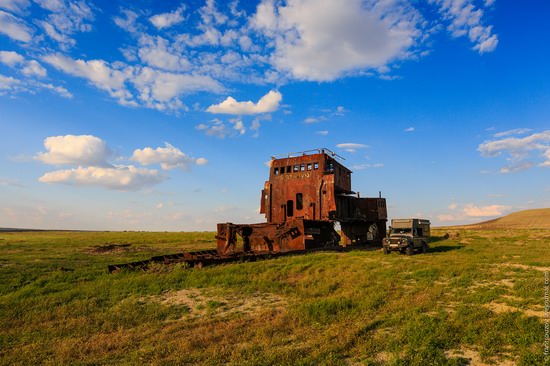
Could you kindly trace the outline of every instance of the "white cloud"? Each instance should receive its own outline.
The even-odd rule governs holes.
[[[504,174],[509,173],[513,173],[522,171],[527,170],[535,166],[535,164],[531,162],[522,162],[524,163],[520,163],[512,165],[501,167],[500,172]],[[546,162],[542,164],[543,165],[550,162]]]
[[[155,149],[148,147],[141,149],[136,149],[130,159],[134,161],[138,162],[142,165],[146,165],[159,164],[163,170],[169,170],[177,168],[187,171],[189,171],[192,164],[203,165],[209,162],[204,158],[196,159],[187,155],[177,148],[168,143],[165,143],[165,147],[159,147]]]
[[[22,66],[20,71],[26,76],[30,77],[32,76],[45,77],[47,73],[46,69],[41,66],[37,61],[33,60],[28,61],[21,55],[15,52],[11,51],[0,51],[0,63],[3,63],[11,67]]]
[[[74,60],[66,56],[59,54],[52,54],[43,57],[43,60],[57,69],[62,71],[70,75],[80,77],[85,79],[92,83],[95,87],[108,92],[112,97],[116,98],[123,104],[131,98],[131,94],[126,89],[124,84],[128,77],[128,73],[123,71],[111,68],[109,64],[102,60],[92,60],[88,61],[80,60]]]
[[[343,149],[348,152],[353,153],[360,149],[365,149],[369,147],[368,145],[357,143],[341,143],[336,145],[338,148]]]
[[[138,17],[139,19],[139,14],[133,11],[126,9],[122,9],[121,12],[124,17],[120,16],[112,18],[117,26],[126,31],[132,33],[137,33],[142,27],[137,23]]]
[[[21,71],[24,75],[29,76],[33,76],[44,77],[48,74],[47,73],[46,69],[40,65],[37,61],[34,60],[28,61]]]
[[[353,170],[363,170],[373,168],[381,168],[385,165],[382,163],[377,163],[373,164],[363,164],[355,165],[350,168]]]
[[[449,203],[448,209],[453,210],[457,209],[458,208],[458,204],[454,202],[450,204]]]
[[[473,49],[477,50],[481,54],[487,52],[491,52],[495,50],[498,43],[498,39],[497,35],[492,33],[492,26],[487,26],[483,25],[483,21],[484,13],[482,9],[476,7],[473,0],[430,0],[431,3],[435,3],[439,6],[439,10],[445,20],[449,21],[448,29],[453,37],[458,37],[467,36],[474,45]]]
[[[233,129],[239,133],[237,134],[243,135],[246,133],[246,129],[242,120],[240,118],[238,119],[233,119],[229,121],[232,123],[233,123]]]
[[[498,216],[511,209],[511,206],[495,205],[481,206],[477,206],[471,203],[465,205],[463,212],[466,216],[471,217],[479,217]]]
[[[45,174],[39,178],[39,181],[45,183],[58,183],[81,186],[97,186],[111,189],[127,191],[128,190],[136,190],[157,184],[165,180],[167,177],[161,174],[156,170],[151,170],[139,168],[132,166],[118,166],[103,168],[105,167],[89,166],[51,172]]]
[[[287,72],[294,78],[302,80],[321,81],[330,81],[350,73],[354,73],[366,69],[374,69],[411,56],[411,50],[421,35],[422,20],[418,12],[404,2],[378,2],[367,5],[361,0],[344,0],[336,2],[331,0],[289,0],[283,5],[275,5],[273,0],[264,0],[258,5],[256,13],[251,21],[252,25],[273,41],[275,49],[270,61],[280,72]]]
[[[6,35],[10,38],[14,40],[19,41],[26,43],[31,42],[33,30],[27,26],[24,21],[4,11],[0,11],[0,32]]]
[[[12,77],[5,76],[0,74],[0,95],[2,95],[7,91],[16,91],[19,86],[21,83],[20,81]]]
[[[329,131],[325,130],[320,130],[322,131],[316,131],[316,133],[320,135],[325,136],[329,134]]]
[[[44,61],[58,69],[68,74],[86,79],[99,89],[106,91],[122,105],[135,106],[139,105],[163,111],[170,110],[175,111],[186,108],[178,97],[184,94],[201,91],[220,92],[224,89],[220,83],[208,76],[189,74],[183,74],[159,71],[149,67],[132,67],[119,63],[111,65],[102,60],[74,60],[61,54],[54,54],[43,57]],[[131,92],[127,84],[131,84],[136,90],[136,96]]]
[[[272,90],[265,95],[256,103],[251,101],[239,102],[233,98],[229,97],[218,105],[212,105],[207,108],[207,111],[211,113],[221,114],[244,115],[267,113],[277,110],[282,99],[282,95],[280,92]]]
[[[164,13],[155,15],[149,18],[149,20],[158,30],[162,29],[167,28],[182,22],[185,19],[182,14],[185,9],[185,5],[183,5],[174,11],[169,13]]]
[[[404,128],[404,132],[411,132],[415,131],[415,128],[413,127],[409,127],[405,129]]]
[[[205,158],[199,158],[195,160],[195,163],[198,165],[205,165],[209,163],[209,161]]]
[[[161,110],[171,109],[174,110],[185,108],[183,104],[177,97],[184,94],[202,91],[215,92],[220,92],[224,90],[223,86],[219,82],[208,76],[189,74],[184,74],[164,72],[145,67],[140,70],[131,81],[140,91],[139,98],[145,106]]]
[[[49,137],[44,140],[44,146],[48,152],[36,154],[36,159],[48,164],[55,165],[86,165],[100,167],[110,166],[107,160],[111,153],[106,143],[101,139],[97,137],[89,135],[66,135],[64,136],[55,136]]]
[[[202,123],[194,127],[198,130],[206,133],[206,135],[215,137],[223,139],[230,134],[230,131],[224,123],[224,122],[218,119],[214,119],[206,123]]]
[[[53,0],[36,0],[36,3],[44,9],[50,12],[46,19],[38,22],[48,36],[57,42],[62,49],[74,46],[77,42],[71,37],[78,32],[88,32],[92,30],[91,23],[95,17],[91,6],[87,4],[86,0],[75,1]]]
[[[311,124],[320,122],[326,120],[327,120],[327,118],[323,116],[315,117],[310,117],[312,116],[305,118],[303,122],[307,124]]]
[[[147,65],[169,71],[177,71],[188,70],[191,66],[190,62],[176,50],[170,47],[167,40],[159,36],[154,37],[143,35],[139,41],[140,48],[138,52],[140,59]]]
[[[13,95],[26,92],[29,93],[35,93],[37,89],[45,89],[50,90],[57,93],[62,96],[69,99],[73,97],[71,93],[66,89],[60,86],[56,86],[50,83],[44,83],[34,80],[30,79],[26,80],[20,80],[13,77],[8,77],[0,74],[0,96],[5,94]]]
[[[123,190],[136,190],[156,184],[169,178],[157,170],[138,167],[130,165],[120,165],[110,164],[107,159],[112,155],[106,143],[98,137],[87,135],[76,136],[71,135],[47,137],[44,142],[47,152],[36,154],[35,159],[47,164],[60,165],[75,165],[77,168],[59,170],[47,173],[39,178],[39,182],[50,183],[60,183],[81,186],[96,186],[110,189]],[[137,149],[129,159],[144,165],[158,164],[165,170],[180,168],[184,170],[189,170],[191,164],[204,165],[209,161],[205,158],[193,158],[166,142],[165,147]],[[126,160],[122,156],[119,160]]]
[[[13,67],[17,65],[18,64],[24,63],[25,59],[25,58],[16,52],[10,51],[0,51],[0,62],[11,67]]]
[[[25,10],[29,7],[31,1],[27,0],[0,0],[0,8],[2,8],[14,13],[19,13]]]
[[[539,166],[550,166],[550,129],[542,132],[529,135],[521,138],[517,137],[508,137],[501,139],[486,141],[479,145],[478,150],[483,157],[497,157],[503,154],[509,155],[506,159],[512,163],[512,165],[506,166],[501,169],[501,173],[510,173],[528,169],[536,165],[533,161],[524,161],[530,157],[532,151],[537,151],[544,160]],[[515,132],[506,131],[503,136],[517,134],[517,131],[521,131],[521,134],[526,133],[525,129],[519,129],[517,130],[510,130]]]
[[[501,132],[497,133],[496,132],[493,136],[496,138],[504,137],[512,135],[520,135],[528,133],[532,131],[532,129],[526,128],[516,128],[518,129],[514,129]]]
[[[36,83],[36,86],[41,88],[46,89],[53,91],[57,93],[61,96],[68,99],[72,99],[73,97],[72,93],[71,93],[65,88],[61,86],[57,86],[50,83],[43,83],[40,82]]]

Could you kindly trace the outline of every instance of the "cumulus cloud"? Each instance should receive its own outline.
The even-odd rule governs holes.
[[[132,166],[123,166],[105,167],[89,166],[51,172],[45,174],[39,178],[39,181],[45,183],[58,183],[83,186],[96,186],[118,190],[135,190],[154,185],[167,179],[166,175],[161,174],[156,170],[143,169]]]
[[[336,145],[339,148],[351,153],[353,153],[357,152],[357,150],[361,149],[365,149],[369,147],[368,145],[357,143],[341,143]]]
[[[272,40],[276,48],[270,60],[279,71],[287,72],[295,79],[317,81],[330,81],[347,74],[357,72],[364,69],[375,69],[397,60],[409,57],[416,42],[422,34],[420,30],[422,19],[418,12],[405,2],[378,2],[367,7],[362,0],[344,0],[336,2],[329,0],[289,0],[282,4],[277,5],[271,0],[263,0],[258,6],[251,23],[268,38]]]
[[[27,26],[24,21],[4,11],[0,11],[0,32],[12,39],[18,41],[26,43],[31,42],[33,33],[32,29]]]
[[[182,14],[185,9],[185,5],[179,6],[179,8],[172,12],[159,14],[153,16],[148,19],[158,30],[162,29],[167,28],[182,22],[185,19]]]
[[[219,104],[210,106],[207,108],[207,112],[218,114],[243,115],[259,114],[272,112],[278,109],[279,105],[282,100],[282,95],[280,92],[272,90],[265,95],[256,103],[251,101],[239,102],[233,98],[229,97]]]
[[[185,106],[178,97],[184,94],[201,91],[220,92],[224,89],[220,83],[208,76],[166,72],[147,67],[133,67],[119,63],[111,65],[102,60],[75,60],[60,54],[53,54],[43,57],[44,61],[67,74],[83,78],[99,89],[106,91],[122,105],[136,106],[140,105],[163,111],[185,109]],[[127,84],[132,86],[136,89],[135,96]]]
[[[409,127],[405,129],[404,128],[404,132],[411,132],[415,131],[415,128],[413,127]]]
[[[153,185],[168,179],[167,175],[161,174],[158,170],[141,168],[131,165],[109,164],[108,159],[112,154],[105,141],[96,136],[86,135],[75,136],[70,134],[63,136],[53,136],[45,139],[44,144],[47,151],[36,155],[35,159],[47,164],[56,165],[72,165],[78,167],[50,172],[39,178],[39,182],[50,183],[60,183],[81,186],[97,186],[110,189],[123,190],[135,190]],[[165,147],[137,149],[129,159],[145,166],[159,164],[164,171],[178,168],[188,171],[192,164],[203,165],[208,164],[208,160],[204,158],[194,159],[169,143],[165,143]]]
[[[483,24],[484,10],[476,7],[473,0],[430,0],[431,3],[435,3],[439,6],[439,10],[445,20],[449,21],[448,29],[454,38],[465,36],[474,44],[473,48],[481,54],[487,52],[491,52],[496,49],[498,42],[498,36],[492,32],[492,26],[487,26]]]
[[[478,220],[479,222],[479,218],[494,217],[501,216],[510,211],[513,208],[510,206],[494,204],[490,205],[478,205],[473,203],[469,203],[464,205],[460,205],[453,201],[447,208],[453,212],[438,215],[437,219],[442,222],[470,222]]]
[[[532,152],[538,152],[538,159],[542,157],[543,161],[537,165],[545,167],[550,166],[550,129],[542,132],[533,134],[523,137],[507,137],[500,139],[486,141],[479,145],[478,150],[483,157],[497,157],[504,154],[508,157],[505,159],[513,164],[501,168],[501,173],[510,173],[528,169],[536,165],[533,161],[526,161],[526,159],[531,159]],[[505,131],[503,136],[515,135],[521,130],[520,134],[526,133],[525,129],[518,130]]]
[[[89,135],[67,135],[63,136],[55,136],[49,137],[44,140],[44,146],[48,152],[36,154],[36,159],[44,163],[54,165],[86,165],[100,167],[106,167],[111,165],[106,161],[111,153],[106,143],[101,139],[97,137]]]
[[[208,160],[204,158],[196,159],[187,155],[177,148],[168,143],[165,143],[165,147],[159,147],[155,149],[148,147],[141,149],[136,149],[133,153],[131,160],[138,162],[142,165],[148,165],[159,164],[163,170],[169,170],[179,168],[188,171],[192,164],[203,165],[207,164]]]
[[[464,206],[463,212],[466,216],[471,217],[479,217],[498,216],[511,209],[511,206],[495,205],[481,206],[477,206],[471,203]]]

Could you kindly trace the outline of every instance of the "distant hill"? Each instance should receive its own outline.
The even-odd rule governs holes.
[[[550,229],[550,208],[544,208],[540,209],[534,209],[515,212],[503,217],[487,221],[469,225],[455,226],[455,228],[478,229],[536,229]]]

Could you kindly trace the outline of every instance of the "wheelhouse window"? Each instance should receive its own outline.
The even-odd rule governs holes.
[[[291,168],[291,166],[287,166],[286,169],[286,173],[291,173],[292,166]]]
[[[288,199],[286,208],[287,210],[287,215],[288,217],[292,217],[294,214],[294,202],[293,200],[289,200]]]
[[[293,172],[298,172],[299,171],[299,167],[296,163],[296,165],[294,165],[293,170]]]
[[[312,163],[307,163],[307,170],[310,171],[312,170]]]
[[[280,168],[276,167],[274,169],[274,175],[279,175],[279,169]]]
[[[303,194],[301,193],[297,193],[296,196],[296,209],[298,210],[302,210],[303,208]]]
[[[313,168],[314,170],[318,170],[319,169],[319,165],[318,162],[314,162],[313,164]]]
[[[300,164],[300,171],[305,171],[305,164]]]

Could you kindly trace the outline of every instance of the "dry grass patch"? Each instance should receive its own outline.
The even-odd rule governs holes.
[[[157,302],[161,304],[170,306],[175,305],[185,306],[189,311],[187,315],[190,317],[217,316],[225,317],[236,314],[256,314],[261,313],[267,310],[272,311],[274,310],[279,311],[283,310],[288,304],[287,300],[274,294],[258,292],[247,294],[212,288],[204,289],[194,288],[168,292],[159,296],[154,296],[148,297],[145,301]]]

